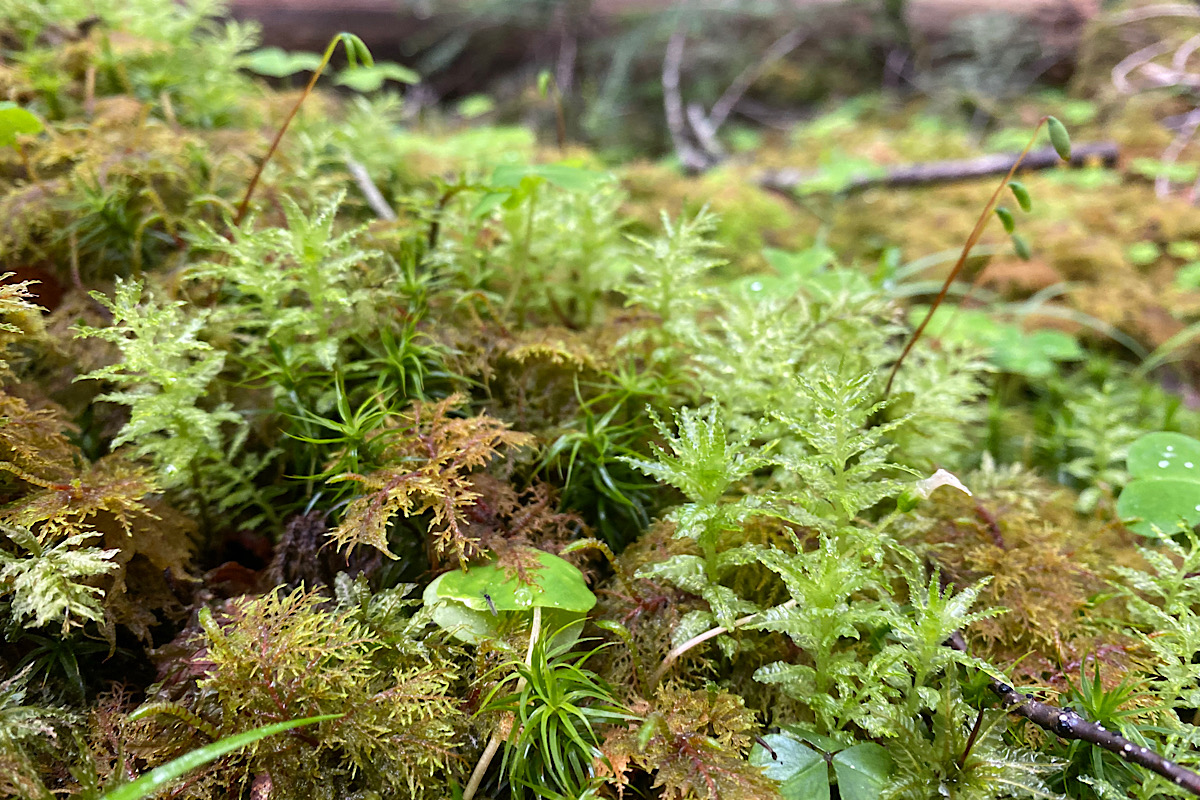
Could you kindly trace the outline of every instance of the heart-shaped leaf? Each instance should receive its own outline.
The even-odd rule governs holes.
[[[856,745],[836,754],[831,761],[838,783],[840,799],[845,800],[874,800],[879,797],[891,768],[891,760],[884,747],[873,743],[865,743]]]
[[[1181,522],[1189,528],[1200,523],[1200,441],[1182,434],[1170,432],[1158,432],[1145,435],[1131,445],[1127,458],[1127,468],[1133,478],[1121,493],[1117,506],[1118,514],[1131,530],[1146,536],[1168,535],[1178,530]]]
[[[438,600],[453,600],[480,612],[528,611],[535,607],[552,608],[581,612],[589,611],[598,600],[588,588],[579,570],[568,562],[548,552],[537,551],[535,556],[537,564],[525,568],[525,581],[515,572],[493,563],[472,567],[465,571],[456,570],[438,577],[435,594]]]
[[[765,775],[779,783],[779,795],[786,800],[829,800],[830,790],[827,765],[823,756],[791,736],[784,734],[768,734],[762,737],[768,747],[756,743],[749,757],[751,765],[762,767]]]

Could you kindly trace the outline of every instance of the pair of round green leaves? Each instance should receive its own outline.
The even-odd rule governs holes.
[[[1146,536],[1168,536],[1200,523],[1200,441],[1180,433],[1158,432],[1144,435],[1131,445],[1127,458],[1127,469],[1132,478],[1120,495],[1117,505],[1118,514],[1131,530]]]
[[[538,550],[534,555],[535,563],[526,568],[524,579],[494,562],[445,573],[429,584],[423,595],[424,604],[430,611],[434,622],[460,640],[474,644],[487,640],[498,640],[506,626],[529,619],[535,608],[542,608],[542,629],[556,633],[556,644],[572,644],[579,636],[586,614],[597,602],[578,569],[560,557]]]

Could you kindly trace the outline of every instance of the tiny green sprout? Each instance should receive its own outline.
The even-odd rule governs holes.
[[[943,486],[950,486],[972,497],[972,492],[953,474],[944,469],[939,469],[928,478],[916,481],[912,487],[904,491],[897,500],[897,506],[900,511],[907,512],[915,508],[921,500],[928,499],[934,490]]]
[[[1015,181],[1009,181],[1008,185],[1019,205],[1022,210],[1027,213],[1031,211],[1032,205],[1030,194],[1022,182]]]
[[[1017,256],[1023,260],[1028,261],[1031,257],[1031,251],[1027,242],[1020,234],[1012,233],[1011,238],[1014,250]]]
[[[539,96],[544,99],[548,97],[552,76],[549,70],[545,69],[539,72],[537,79],[537,88]]]
[[[585,615],[596,603],[596,597],[588,588],[578,569],[560,557],[543,551],[537,551],[532,565],[525,567],[525,581],[513,570],[508,570],[494,562],[445,573],[429,584],[423,595],[425,607],[430,609],[433,621],[459,639],[473,644],[492,639],[499,640],[501,632],[528,621],[536,607],[542,609],[544,629],[565,631],[556,637],[556,644],[571,643],[578,638]]]
[[[1004,206],[998,206],[995,210],[995,214],[1000,220],[1007,234],[1013,234],[1015,230],[1015,220],[1010,210]]]
[[[1069,161],[1071,156],[1071,145],[1069,135],[1064,125],[1055,117],[1050,116],[1046,119],[1049,136],[1052,144],[1059,157],[1065,161]]]

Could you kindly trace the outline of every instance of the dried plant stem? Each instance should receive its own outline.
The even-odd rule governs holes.
[[[498,729],[493,733],[471,775],[462,795],[462,800],[472,800],[480,785],[484,776],[504,738],[500,733],[500,729],[511,726],[516,718],[510,711],[505,717]],[[530,637],[525,662],[526,666],[531,668],[534,649],[539,634],[541,619],[541,607],[535,607],[532,620]],[[516,692],[520,693],[526,683],[524,677],[520,677],[516,685]]]
[[[1200,797],[1200,776],[1190,770],[1163,757],[1149,748],[1138,746],[1119,734],[1108,730],[1100,724],[1087,720],[1074,711],[1043,703],[994,678],[990,682],[990,687],[1009,712],[1025,718],[1047,731],[1064,739],[1084,741],[1116,755],[1125,761],[1148,769],[1195,795]],[[960,652],[967,652],[966,641],[960,632],[954,632],[947,644]]]
[[[388,222],[393,222],[397,220],[396,214],[373,181],[366,167],[352,157],[346,156],[345,163],[348,171],[354,179],[368,204],[374,213],[381,219]]]
[[[883,394],[885,398],[889,394],[896,375],[908,355],[932,319],[935,312],[945,299],[953,283],[961,272],[974,246],[980,238],[1001,195],[1034,145],[1041,130],[1049,118],[1044,116],[1038,123],[1029,141],[1013,163],[981,212],[967,240],[959,257],[921,323],[909,339],[890,372]]]
[[[718,626],[695,636],[672,649],[664,658],[662,662],[650,680],[648,688],[651,692],[659,684],[676,660],[689,650],[710,639],[727,632],[732,629],[721,626]],[[754,620],[761,612],[756,612],[734,621],[732,628],[740,627]],[[776,608],[783,609],[791,608],[797,605],[796,600],[792,599]]]
[[[320,76],[332,57],[338,43],[342,42],[353,66],[361,56],[368,66],[372,64],[369,53],[358,38],[346,33],[338,33],[331,41],[304,89],[273,138],[267,152],[259,164],[249,183],[232,222],[233,229],[239,227],[248,209],[250,201],[266,166],[277,149],[284,134],[303,103],[312,92]]]
[[[266,154],[260,162],[249,183],[232,222],[232,227],[239,227],[248,209],[250,201],[261,177],[263,170],[277,149],[284,134],[304,101],[311,93],[325,65],[324,61],[314,72],[302,93],[275,134]]]

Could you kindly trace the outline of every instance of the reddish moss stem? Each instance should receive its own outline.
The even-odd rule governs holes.
[[[1043,117],[1038,123],[1030,139],[995,190],[980,214],[967,240],[959,257],[921,323],[909,339],[900,356],[892,367],[883,393],[885,398],[889,394],[896,375],[906,358],[922,335],[937,309],[944,301],[952,284],[959,276],[973,248],[980,238],[1001,195],[1033,147],[1042,128],[1050,117]]]

